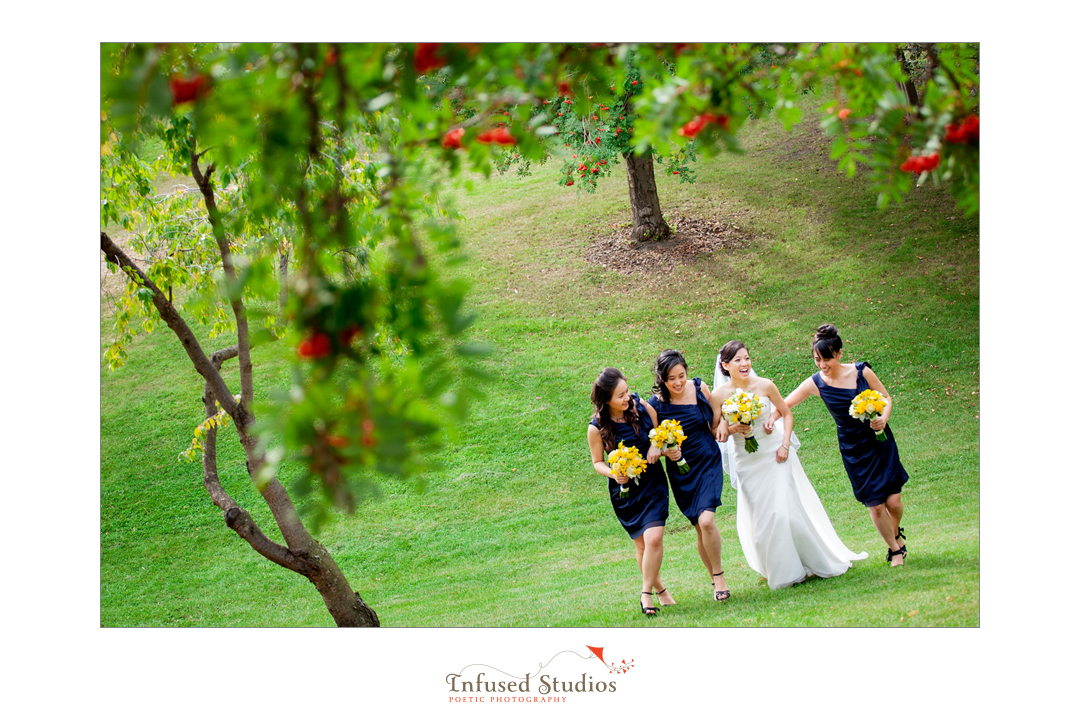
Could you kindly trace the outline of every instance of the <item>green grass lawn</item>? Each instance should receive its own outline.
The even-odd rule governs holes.
[[[556,185],[556,163],[534,168],[534,175],[455,181],[452,191],[471,261],[452,270],[474,281],[470,302],[479,315],[471,334],[494,345],[490,382],[422,493],[413,481],[390,480],[352,516],[335,515],[318,535],[385,626],[975,626],[979,624],[979,236],[978,219],[960,217],[945,189],[929,185],[913,192],[903,204],[878,211],[866,182],[837,174],[817,127],[798,127],[789,134],[767,119],[743,129],[744,154],[700,159],[696,185],[658,176],[663,209],[670,218],[703,216],[748,231],[746,246],[702,257],[672,273],[622,275],[582,259],[591,243],[631,218],[622,167],[593,196]],[[846,360],[868,360],[896,400],[891,422],[910,478],[904,493],[909,556],[904,568],[890,569],[866,508],[854,500],[837,451],[834,426],[820,400],[810,399],[795,410],[802,462],[840,536],[850,548],[871,553],[843,576],[773,592],[743,559],[735,528],[735,493],[728,485],[718,514],[731,601],[716,605],[695,547],[695,533],[672,501],[662,575],[679,604],[648,620],[638,609],[639,578],[632,544],[611,512],[604,479],[592,470],[586,440],[590,385],[602,368],[616,365],[643,396],[650,390],[652,361],[666,347],[681,349],[694,375],[711,384],[715,353],[729,338],[747,342],[757,369],[787,393],[816,369],[809,358],[809,336],[821,322],[834,322],[842,332]],[[177,462],[201,416],[202,385],[175,338],[161,328],[132,347],[127,367],[101,371],[101,624],[105,626],[305,626],[333,624],[317,592],[306,580],[267,562],[228,529],[202,487],[200,465]],[[273,538],[277,531],[245,472],[237,443],[219,440],[222,483]],[[287,346],[260,346],[254,355],[261,394],[285,383]],[[204,339],[208,351],[230,344],[228,338]],[[102,317],[102,351],[110,339],[110,319]]]

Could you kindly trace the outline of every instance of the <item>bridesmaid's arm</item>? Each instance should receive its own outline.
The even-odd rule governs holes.
[[[784,432],[781,444],[776,453],[777,462],[784,462],[788,457],[790,445],[790,441],[793,425],[793,415],[786,401],[780,394],[775,384],[770,380],[766,380],[767,386],[767,395],[772,402],[774,406],[773,414],[779,414],[784,420]]]
[[[588,428],[588,441],[593,462],[594,468],[597,472],[605,477],[614,479],[618,484],[626,484],[629,480],[629,478],[613,475],[610,466],[606,463],[600,431],[594,426],[590,424]]]
[[[716,437],[717,441],[722,443],[726,441],[730,434],[727,420],[721,415],[720,421],[716,430]]]
[[[805,400],[812,395],[816,396],[820,396],[819,390],[814,382],[812,377],[806,379],[793,391],[784,399],[784,401],[789,410],[793,408]],[[769,419],[772,423],[781,416],[778,404],[774,403],[774,408]]]
[[[875,390],[882,395],[885,401],[885,406],[881,414],[870,422],[870,427],[876,432],[884,429],[891,415],[893,404],[892,398],[871,368],[865,367],[863,371],[863,375],[871,389]]]

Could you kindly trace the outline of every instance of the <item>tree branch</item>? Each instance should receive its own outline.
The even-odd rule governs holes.
[[[283,567],[309,577],[316,571],[316,566],[295,553],[289,548],[273,542],[261,530],[247,511],[240,507],[221,484],[218,472],[216,448],[217,427],[209,427],[203,441],[203,452],[204,486],[215,505],[225,512],[226,524],[263,556]],[[237,344],[214,352],[210,359],[215,369],[219,371],[224,361],[237,357],[239,349]],[[206,391],[203,397],[204,409],[208,418],[218,414],[209,382]],[[287,531],[283,531],[286,537],[292,535]]]
[[[123,268],[127,274],[143,286],[151,290],[153,302],[160,316],[179,338],[196,370],[206,381],[217,401],[233,419],[245,451],[249,474],[255,477],[265,460],[256,450],[256,439],[245,431],[254,418],[242,403],[237,403],[214,362],[205,354],[190,328],[161,291],[109,237],[106,233],[101,232],[101,248],[107,259]],[[290,498],[284,488],[275,478],[262,487],[260,492],[266,501],[288,545],[304,552],[315,542],[301,522]],[[233,348],[228,348],[220,353],[230,353]]]
[[[212,389],[217,401],[235,421],[242,410],[237,404],[223,378],[202,349],[193,332],[159,288],[151,281],[125,252],[111,240],[105,232],[101,232],[101,250],[109,261],[120,266],[134,280],[152,292],[152,301],[160,316],[179,339],[197,371]]]
[[[221,485],[218,473],[216,447],[217,427],[208,427],[203,442],[203,465],[204,479],[203,484],[215,505],[226,512],[238,505]],[[219,372],[224,361],[237,356],[238,347],[234,345],[228,348],[216,351],[210,358],[213,365]],[[217,407],[212,389],[208,382],[203,397],[204,409],[207,418],[214,417],[217,413]]]
[[[198,162],[200,154],[195,153],[195,140],[192,139],[190,158],[192,174],[202,194],[222,260],[223,270],[230,287],[230,302],[236,322],[241,383],[241,404],[245,409],[251,407],[254,394],[253,386],[252,367],[250,356],[250,333],[242,297],[242,289],[237,286],[237,276],[230,249],[215,198],[212,177],[215,166],[212,162],[204,173],[199,167]],[[246,434],[250,416],[246,411],[242,420],[234,417],[242,434]]]
[[[249,410],[253,397],[253,369],[250,357],[250,336],[241,290],[237,285],[237,276],[232,256],[216,204],[211,176],[214,168],[213,163],[203,173],[195,156],[195,144],[193,139],[191,154],[192,174],[202,193],[218,245],[227,281],[230,285],[231,302],[237,326],[237,355],[240,367],[241,389],[241,402],[237,405],[230,395],[229,399],[236,412],[230,411],[245,452],[248,473],[254,479],[267,459],[258,451],[256,439],[248,430],[255,417]],[[275,520],[289,547],[304,551],[315,542],[301,522],[291,499],[276,478],[260,486],[260,492],[270,508]]]
[[[247,512],[238,507],[234,506],[225,513],[226,524],[245,540],[262,556],[283,567],[308,577],[317,572],[318,568],[314,565],[287,548],[271,541],[258,527]]]

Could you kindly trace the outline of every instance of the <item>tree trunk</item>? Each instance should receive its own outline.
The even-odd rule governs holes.
[[[288,300],[288,273],[289,251],[286,246],[280,251],[279,258],[279,280],[280,284],[279,295],[279,303],[280,313],[283,318]]]
[[[630,151],[622,154],[626,164],[633,223],[630,239],[635,242],[663,240],[671,235],[672,231],[663,218],[655,180],[652,153],[647,152],[639,156]]]
[[[251,544],[254,549],[272,561],[307,577],[315,586],[338,627],[379,627],[380,623],[376,614],[351,587],[340,568],[323,545],[309,536],[297,517],[293,522],[292,528],[279,526],[283,531],[290,530],[307,536],[304,548],[284,548],[266,538],[254,523],[249,513],[234,505],[225,514],[226,524]],[[272,492],[282,494],[287,498],[283,487],[275,479]]]

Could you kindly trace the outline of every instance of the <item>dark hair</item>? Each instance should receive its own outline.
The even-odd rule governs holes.
[[[726,343],[720,350],[720,357],[721,363],[727,363],[731,361],[740,349],[747,348],[745,344],[737,340],[733,340]],[[721,371],[724,376],[730,377],[728,371],[721,365]]]
[[[816,351],[821,358],[826,359],[832,359],[842,349],[842,341],[835,326],[831,324],[824,324],[819,326],[815,334],[812,344],[812,351]]]
[[[669,374],[676,366],[681,365],[685,368],[688,368],[686,361],[679,351],[671,349],[662,351],[654,365],[655,382],[653,387],[654,393],[659,395],[662,401],[666,403],[670,402],[670,394],[665,382]]]
[[[608,367],[603,370],[594,383],[591,393],[591,398],[595,411],[594,416],[598,421],[601,436],[605,451],[614,450],[618,444],[610,415],[610,409],[608,405],[619,382],[626,380],[626,376],[616,368]],[[636,435],[641,435],[642,426],[635,402],[631,399],[625,415]]]

